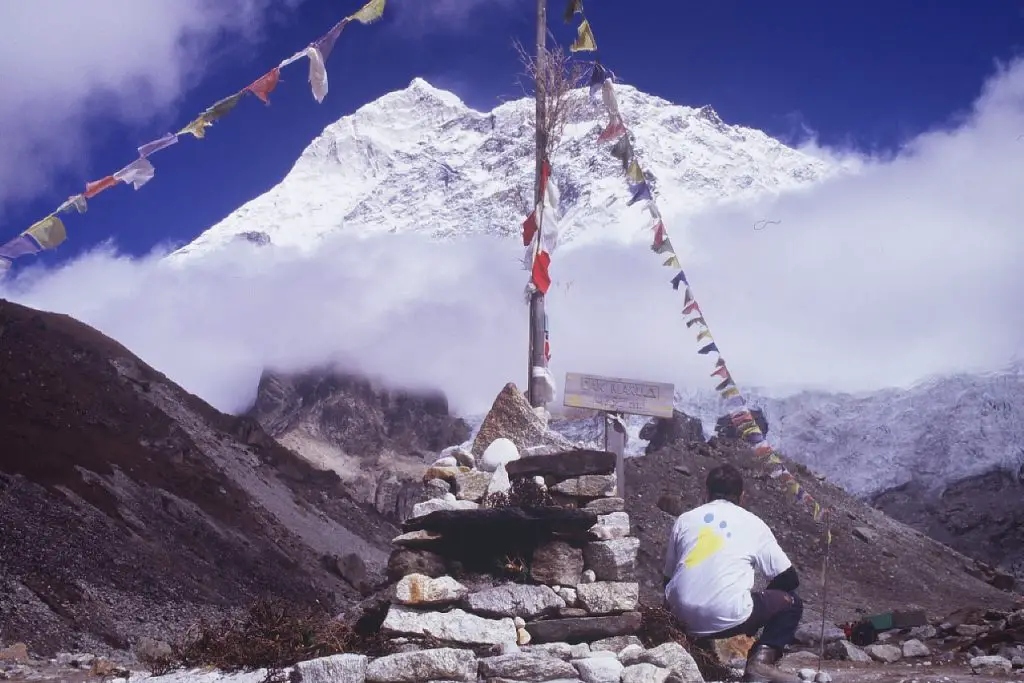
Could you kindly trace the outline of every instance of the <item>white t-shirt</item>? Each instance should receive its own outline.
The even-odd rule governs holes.
[[[724,500],[716,500],[685,513],[676,520],[667,545],[664,575],[671,578],[664,594],[673,612],[693,635],[714,634],[740,625],[750,617],[753,607],[752,594],[755,566],[770,580],[793,565],[778,543],[773,533],[761,519],[739,506]]]

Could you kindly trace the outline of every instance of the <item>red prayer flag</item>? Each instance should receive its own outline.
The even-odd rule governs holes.
[[[529,246],[533,240],[538,228],[536,217],[536,210],[530,214],[523,224],[523,246]]]
[[[246,88],[267,105],[269,103],[269,95],[277,86],[279,82],[280,72],[280,68],[276,67]]]
[[[116,185],[118,181],[112,176],[108,176],[99,180],[86,183],[86,189],[83,196],[90,199],[107,189]]]
[[[551,284],[549,272],[550,260],[550,255],[544,251],[539,251],[535,257],[533,263],[532,277],[534,284],[541,294],[546,294]]]

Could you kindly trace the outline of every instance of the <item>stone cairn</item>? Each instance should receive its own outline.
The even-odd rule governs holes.
[[[508,440],[498,438],[484,451],[479,469],[471,453],[453,449],[426,470],[424,482],[434,497],[418,505],[395,541],[387,572],[393,587],[379,631],[391,640],[398,653],[375,659],[348,654],[330,658],[333,680],[376,683],[451,681],[507,683],[541,681],[600,683],[703,682],[696,663],[682,646],[671,642],[647,650],[636,635],[643,621],[638,610],[639,587],[634,577],[640,540],[632,535],[623,500],[615,495],[615,454],[586,449],[520,458],[517,447]],[[357,667],[346,677],[339,677],[341,661]]]

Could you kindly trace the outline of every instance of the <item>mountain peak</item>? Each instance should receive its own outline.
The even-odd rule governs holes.
[[[534,142],[531,97],[508,101],[485,113],[472,110],[457,96],[417,76],[406,88],[386,94],[329,126],[307,148],[286,178],[278,186],[252,200],[174,255],[205,253],[235,241],[236,234],[255,231],[266,235],[270,244],[310,249],[331,233],[424,232],[438,239],[490,232],[513,238],[530,208],[515,189],[532,185]],[[797,151],[756,130],[725,124],[709,105],[700,109],[677,105],[631,87],[615,85],[619,106],[630,128],[638,158],[656,183],[654,189],[663,212],[682,218],[719,204],[746,201],[804,186],[837,172],[828,162]],[[598,240],[633,241],[650,225],[642,206],[628,206],[621,166],[597,138],[607,124],[607,112],[582,89],[574,95],[585,100],[569,122],[562,143],[551,159],[562,195],[559,245]]]

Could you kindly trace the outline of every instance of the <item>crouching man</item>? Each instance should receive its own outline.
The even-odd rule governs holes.
[[[690,634],[698,638],[725,639],[741,634],[752,636],[761,633],[749,653],[743,680],[750,682],[794,682],[798,679],[775,668],[786,647],[793,642],[803,611],[802,601],[795,593],[799,583],[795,569],[766,523],[740,505],[743,499],[743,478],[734,466],[726,464],[711,470],[706,481],[707,503],[683,514],[675,521],[667,547],[665,565],[666,600],[675,617],[683,623]],[[755,567],[769,579],[766,590],[753,592]]]

